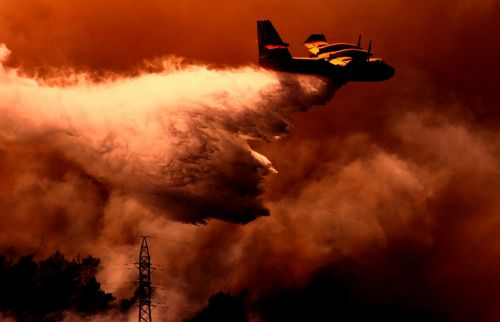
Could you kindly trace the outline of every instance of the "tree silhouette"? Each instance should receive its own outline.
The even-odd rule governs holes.
[[[0,256],[0,282],[2,286],[0,290],[0,312],[14,317],[19,321],[56,321],[61,320],[63,311],[70,310],[80,315],[91,315],[107,310],[114,299],[112,295],[103,291],[95,277],[99,267],[100,261],[90,256],[71,260],[66,259],[59,251],[38,263],[34,261],[34,255],[21,257],[17,262],[8,262],[4,256]]]
[[[190,322],[247,322],[245,306],[244,301],[245,293],[241,293],[239,297],[234,297],[227,293],[219,292],[209,297],[208,306],[189,321]]]

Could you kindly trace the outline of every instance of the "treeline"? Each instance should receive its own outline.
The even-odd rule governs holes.
[[[445,322],[453,321],[429,299],[430,295],[424,292],[416,286],[406,277],[402,278],[389,272],[376,271],[378,275],[386,275],[380,280],[364,278],[362,274],[369,274],[373,272],[357,272],[348,263],[344,263],[344,267],[328,267],[322,270],[318,270],[305,285],[298,287],[291,286],[258,296],[250,296],[249,291],[234,295],[229,293],[219,292],[210,297],[206,306],[184,322],[247,322],[253,320],[272,322],[292,321],[337,322]]]
[[[233,296],[229,293],[219,292],[210,297],[208,301],[208,305],[193,317],[184,322],[248,322],[247,317],[247,309],[245,302],[246,293],[242,292],[238,297]]]
[[[60,321],[63,317],[63,312],[68,310],[83,316],[93,315],[107,310],[114,299],[112,294],[104,292],[101,288],[95,277],[99,267],[100,260],[89,256],[68,260],[61,253],[57,252],[46,259],[38,262],[34,260],[34,256],[25,256],[15,261],[10,261],[0,254],[0,312],[7,316],[13,317],[18,321]]]

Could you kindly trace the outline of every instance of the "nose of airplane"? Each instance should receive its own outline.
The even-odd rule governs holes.
[[[386,65],[386,79],[388,79],[392,78],[395,74],[395,68],[389,65]]]
[[[350,81],[371,82],[379,81],[383,81],[387,80],[391,78],[395,75],[395,68],[387,64],[381,60],[375,61],[369,61],[365,63],[361,63],[357,64],[351,66],[350,73]]]
[[[375,64],[371,65],[372,68],[369,73],[372,77],[373,82],[374,81],[383,81],[387,80],[391,78],[395,75],[395,68],[390,65],[389,65],[384,62],[380,62]]]

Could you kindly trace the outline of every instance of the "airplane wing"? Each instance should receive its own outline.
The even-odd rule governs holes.
[[[328,45],[326,38],[323,34],[311,34],[304,42],[304,44],[312,54],[317,55],[321,47]]]

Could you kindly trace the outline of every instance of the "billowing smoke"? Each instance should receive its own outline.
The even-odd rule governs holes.
[[[0,1],[0,36],[13,52],[2,75],[2,117],[0,201],[2,215],[0,240],[4,252],[49,254],[58,248],[69,256],[81,253],[101,258],[104,267],[98,277],[104,288],[119,298],[131,296],[136,272],[127,265],[137,261],[138,235],[149,234],[156,288],[154,301],[170,307],[166,310],[154,308],[155,320],[179,321],[205,305],[209,296],[223,290],[237,296],[246,288],[249,318],[275,320],[284,316],[310,319],[310,312],[332,313],[331,320],[411,320],[497,322],[499,294],[499,141],[498,56],[499,5],[493,1],[446,1],[409,3],[393,0],[346,3],[327,1],[284,3],[272,0],[265,3],[217,0],[204,2],[126,1]],[[173,53],[193,60],[233,66],[256,62],[255,19],[271,18],[294,54],[303,55],[297,45],[311,33],[324,33],[330,41],[354,41],[359,33],[373,40],[373,51],[398,69],[395,78],[383,84],[348,84],[326,108],[292,114],[294,130],[279,142],[273,139],[288,132],[290,112],[302,109],[323,94],[323,83],[307,78],[284,78],[253,68],[209,69],[193,63],[130,76],[142,61]],[[212,217],[243,223],[267,212],[271,215],[242,225],[212,219],[205,225],[186,225]],[[176,104],[154,104],[154,96]],[[280,172],[262,179],[273,168]],[[36,82],[25,74],[42,77]],[[107,71],[120,73],[107,78]],[[95,83],[87,78],[105,79]],[[8,110],[9,122],[2,120]]]
[[[138,236],[145,233],[164,238],[172,228],[182,233],[179,239],[186,241],[193,230],[184,223],[205,223],[207,218],[218,218],[228,222],[245,223],[270,213],[261,198],[263,177],[276,171],[268,159],[250,147],[249,141],[276,141],[289,133],[291,112],[304,111],[315,104],[324,104],[334,95],[335,87],[326,80],[304,76],[280,75],[255,68],[214,70],[204,66],[183,64],[172,58],[162,61],[162,71],[154,73],[141,73],[133,77],[116,76],[96,81],[88,74],[63,71],[49,79],[34,79],[21,75],[14,69],[0,66],[0,130],[3,178],[0,207],[6,218],[3,222],[2,250],[13,254],[33,252],[43,256],[58,248],[72,255],[85,251],[100,255],[111,268],[118,263],[133,263],[136,251],[134,246]],[[131,280],[129,272],[124,276],[105,270],[101,281],[112,290],[128,289],[122,296],[130,296],[131,285],[121,283]],[[6,61],[10,53],[4,44],[1,48],[2,62]],[[195,296],[201,300],[213,290],[209,288]]]
[[[0,208],[6,218],[2,224],[3,236],[1,242],[4,253],[12,245],[14,254],[34,252],[41,256],[59,248],[72,255],[85,251],[101,256],[111,268],[118,263],[133,263],[137,251],[134,246],[138,236],[145,233],[167,238],[169,226],[179,231],[189,229],[184,223],[205,223],[208,217],[236,223],[247,223],[270,212],[261,199],[263,177],[276,172],[268,158],[249,147],[249,141],[274,141],[287,135],[290,129],[289,118],[291,113],[306,110],[314,104],[323,104],[333,96],[335,87],[326,80],[304,76],[279,75],[255,68],[244,68],[217,70],[202,66],[187,65],[171,59],[162,61],[163,71],[155,73],[142,73],[134,77],[113,77],[95,82],[88,74],[63,72],[48,79],[38,80],[19,75],[16,70],[0,66],[0,138],[2,154],[1,163],[3,173]],[[127,290],[122,296],[128,296],[133,285],[121,283],[131,280],[130,271],[123,277],[105,269],[101,279],[106,287],[119,292],[124,286]],[[2,61],[8,60],[9,50],[1,46]],[[201,300],[212,291],[208,289],[196,296]],[[181,241],[187,239],[187,232],[180,236]]]
[[[74,75],[68,86],[52,86],[19,76],[13,71],[1,68],[1,135],[5,145],[22,145],[33,144],[56,159],[52,166],[77,168],[110,194],[118,193],[141,200],[146,206],[161,214],[184,222],[199,223],[211,216],[233,222],[248,222],[268,213],[260,198],[262,191],[260,186],[263,176],[275,171],[269,159],[248,147],[247,139],[273,141],[287,134],[289,130],[288,117],[291,112],[308,109],[312,104],[324,102],[333,95],[334,87],[326,81],[311,77],[287,77],[280,80],[275,74],[256,69],[213,70],[200,66],[171,67],[170,71],[96,83],[86,80],[84,75]],[[46,178],[40,177],[25,184],[24,178],[11,185],[19,197],[24,189],[44,188]],[[68,83],[67,79],[62,76],[51,80],[52,83]],[[2,55],[7,56],[7,49],[3,45]]]

